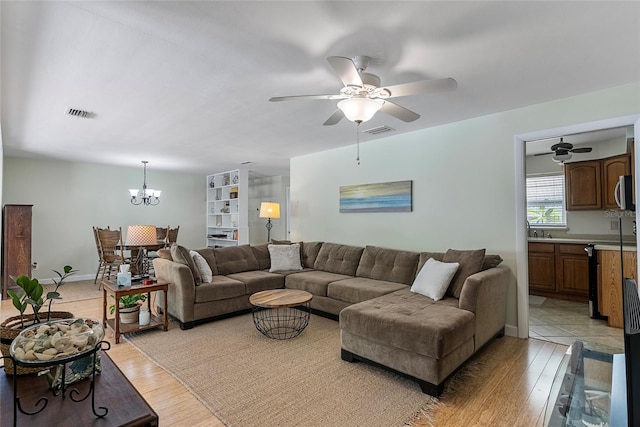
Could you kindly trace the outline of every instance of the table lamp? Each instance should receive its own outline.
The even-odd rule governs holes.
[[[272,227],[271,218],[275,218],[276,219],[280,218],[280,207],[279,203],[271,202],[261,202],[260,210],[259,215],[260,218],[268,218],[267,222],[266,227],[268,231],[268,242],[270,242],[270,232]]]
[[[134,250],[132,249],[132,262],[137,268],[137,276],[132,277],[132,281],[136,281],[148,276],[148,267],[146,257],[145,247],[157,245],[156,226],[154,225],[129,225],[127,228],[127,234],[125,244],[126,246],[131,248],[138,247],[134,262]]]

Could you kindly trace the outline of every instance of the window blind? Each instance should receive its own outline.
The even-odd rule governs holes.
[[[566,226],[565,193],[565,184],[564,175],[553,175],[549,176],[527,177],[526,182],[527,206],[527,219],[531,224],[544,225]]]

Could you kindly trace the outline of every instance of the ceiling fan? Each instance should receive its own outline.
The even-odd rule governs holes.
[[[380,78],[373,74],[364,72],[372,59],[367,56],[357,56],[352,59],[338,56],[331,56],[326,59],[345,86],[336,94],[304,95],[273,97],[268,100],[273,102],[289,100],[305,99],[339,100],[337,109],[322,125],[335,125],[344,117],[358,124],[371,119],[376,112],[380,111],[406,122],[410,122],[418,119],[420,115],[388,100],[391,98],[456,89],[457,85],[456,79],[450,78],[419,81],[383,87],[380,86]]]
[[[585,147],[573,148],[573,144],[566,142],[564,142],[562,136],[559,142],[555,144],[550,147],[551,152],[539,153],[534,156],[553,154],[552,158],[555,162],[559,163],[563,163],[567,160],[571,159],[572,155],[571,153],[588,153],[592,151],[592,147]]]

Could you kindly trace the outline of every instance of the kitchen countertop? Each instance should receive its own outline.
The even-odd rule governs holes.
[[[620,251],[620,247],[619,244],[615,245],[604,245],[598,244],[594,246],[595,249],[601,251]],[[634,246],[631,245],[623,244],[622,250],[625,251],[636,252],[637,250],[637,246],[633,245]]]
[[[617,246],[619,249],[619,240],[614,238],[612,239],[593,239],[571,238],[551,238],[533,237],[528,239],[529,242],[552,243],[559,243],[582,244],[587,244],[604,245]],[[636,247],[636,241],[624,241],[623,245],[627,246],[631,246]]]
[[[543,238],[539,237],[537,238],[533,237],[528,239],[528,242],[537,243],[556,243],[579,244],[593,244],[596,250],[605,251],[607,250],[612,251],[620,251],[620,244],[619,240],[615,239],[608,240],[598,239],[565,238]],[[622,249],[624,251],[637,251],[637,246],[635,241],[624,241]]]

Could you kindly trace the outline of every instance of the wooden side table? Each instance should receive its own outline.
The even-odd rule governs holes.
[[[168,316],[166,308],[168,305],[167,295],[169,282],[159,281],[150,285],[133,285],[130,287],[118,287],[114,281],[108,280],[102,280],[103,292],[103,327],[108,327],[114,331],[115,339],[115,343],[118,344],[121,334],[140,331],[159,327],[163,327],[164,331],[168,331]],[[132,295],[138,293],[147,293],[147,304],[150,314],[150,321],[148,325],[140,326],[138,322],[132,323],[121,323],[119,313],[119,298],[126,295]],[[164,299],[163,317],[159,317],[153,314],[151,310],[151,292],[163,291]],[[108,293],[114,296],[115,314],[115,318],[107,318],[107,295]]]

